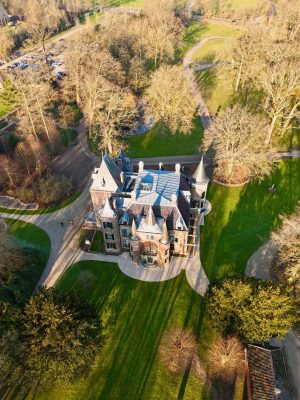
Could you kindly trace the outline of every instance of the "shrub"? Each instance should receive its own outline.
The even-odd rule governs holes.
[[[27,187],[21,187],[14,190],[14,197],[18,198],[21,202],[26,203],[33,203],[36,199],[36,195],[35,191],[31,188]]]
[[[61,129],[60,132],[59,141],[62,146],[66,147],[72,143],[73,142],[74,142],[77,136],[77,131],[73,129]]]
[[[72,183],[69,178],[64,176],[60,176],[48,174],[46,177],[40,178],[38,183],[39,189],[39,199],[41,203],[46,205],[53,204],[60,202],[67,197],[69,197],[71,191],[73,187]]]
[[[68,105],[63,104],[59,106],[60,123],[65,127],[68,127],[77,125],[79,121],[82,117],[82,113],[78,106],[74,104],[66,104]]]

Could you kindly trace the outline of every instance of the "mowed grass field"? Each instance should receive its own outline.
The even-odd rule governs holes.
[[[96,364],[87,379],[75,385],[66,384],[62,387],[56,387],[42,394],[30,394],[26,399],[49,400],[98,399],[113,400],[121,398],[125,400],[130,399],[165,400],[181,398],[188,400],[198,399],[205,400],[212,398],[191,374],[181,377],[170,376],[164,369],[158,359],[158,345],[163,331],[171,327],[189,327],[199,338],[199,351],[204,360],[208,344],[217,336],[205,319],[203,299],[191,289],[187,283],[184,272],[173,280],[159,283],[147,283],[131,279],[122,274],[117,265],[100,262],[86,261],[75,264],[67,270],[56,286],[62,291],[77,290],[94,305],[102,317],[107,337],[104,347],[99,353]],[[211,213],[206,217],[201,236],[201,260],[209,279],[212,281],[225,275],[243,273],[248,259],[269,237],[270,233],[280,224],[280,214],[292,214],[300,199],[300,160],[289,160],[281,162],[271,176],[260,182],[255,182],[239,188],[229,188],[213,184],[209,186],[208,198],[213,207]],[[267,190],[274,183],[277,193],[271,193]]]
[[[51,247],[50,239],[46,232],[31,224],[18,220],[6,219],[4,220],[8,227],[8,233],[10,234],[13,241],[13,246],[24,249],[24,251],[31,250],[35,256],[34,260],[27,258],[24,266],[21,270],[17,272],[14,281],[6,288],[0,288],[0,300],[11,300],[11,291],[15,294],[18,301],[22,302],[27,300],[33,292],[49,258]]]
[[[127,137],[128,155],[133,158],[142,157],[168,156],[185,155],[191,155],[199,153],[199,149],[203,138],[203,128],[199,118],[195,116],[194,124],[194,128],[190,134],[184,134],[180,133],[174,134],[168,130],[158,125],[146,133],[141,135],[135,135]]]
[[[208,198],[212,205],[212,210],[205,220],[205,225],[201,233],[201,250],[200,255],[202,263],[209,279],[213,280],[227,274],[242,273],[250,256],[268,239],[272,230],[280,225],[280,215],[289,215],[294,211],[300,199],[300,159],[281,161],[278,167],[271,175],[260,182],[254,182],[241,187],[235,188],[224,187],[213,183],[209,186]],[[269,193],[268,188],[275,184],[276,193]]]
[[[42,394],[29,394],[26,399],[69,400],[73,399],[98,400],[137,400],[141,399],[150,400],[167,400],[181,398],[189,400],[207,400],[211,398],[201,386],[197,378],[190,374],[183,376],[177,376],[169,375],[161,365],[158,359],[157,351],[162,332],[170,327],[189,328],[200,337],[200,346],[202,351],[213,336],[212,332],[202,332],[203,308],[203,299],[189,287],[183,271],[177,278],[166,282],[156,283],[147,283],[130,279],[121,272],[116,264],[90,261],[85,261],[76,264],[69,268],[56,286],[63,291],[79,290],[82,296],[92,303],[102,317],[106,335],[105,345],[99,352],[96,364],[87,379],[74,385],[66,385],[54,388]]]

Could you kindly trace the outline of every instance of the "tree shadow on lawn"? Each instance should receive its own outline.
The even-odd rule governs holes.
[[[175,398],[178,392],[182,378],[168,376],[157,360],[157,350],[162,333],[167,328],[177,326],[190,327],[198,336],[201,326],[203,310],[200,306],[202,302],[201,297],[188,286],[184,273],[169,281],[157,283],[148,283],[134,280],[123,275],[115,264],[93,263],[82,262],[75,265],[68,271],[58,286],[64,290],[79,289],[76,276],[82,268],[87,269],[93,273],[95,277],[94,284],[91,288],[82,290],[82,294],[93,303],[103,319],[107,336],[104,348],[100,351],[96,365],[88,378],[78,389],[76,398],[97,399],[153,399]],[[199,397],[199,393],[195,393],[195,398]]]
[[[197,80],[199,89],[202,93],[206,99],[210,99],[212,97],[213,93],[216,88],[217,84],[217,69],[215,68],[207,68],[205,69],[197,72]]]
[[[295,209],[300,198],[300,160],[287,160],[281,162],[279,166],[271,175],[260,182],[255,182],[248,184],[242,188],[228,188],[212,185],[210,191],[212,198],[208,194],[208,199],[212,200],[213,208],[212,213],[206,219],[206,224],[203,230],[201,245],[201,257],[206,273],[211,281],[226,275],[242,273],[250,256],[269,238],[270,234],[280,223],[280,214],[291,214]],[[231,201],[230,205],[231,209],[227,218],[222,221],[228,204],[227,200]],[[268,188],[275,184],[276,193],[269,193]]]

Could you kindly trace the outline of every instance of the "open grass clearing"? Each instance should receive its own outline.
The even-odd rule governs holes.
[[[214,22],[209,22],[201,20],[202,21],[195,21],[190,24],[187,28],[184,33],[183,40],[183,47],[181,52],[183,56],[190,48],[191,48],[196,44],[202,40],[208,37],[213,36],[232,37],[236,37],[240,35],[241,31],[237,28],[232,26]]]
[[[168,375],[157,359],[157,349],[161,335],[165,329],[172,327],[187,327],[193,330],[195,334],[200,335],[200,351],[204,351],[208,342],[212,340],[213,334],[208,328],[202,333],[203,305],[203,299],[190,288],[183,273],[173,280],[159,283],[147,283],[131,279],[123,275],[116,264],[88,261],[84,261],[76,264],[69,268],[56,286],[63,291],[79,290],[82,295],[93,304],[102,317],[107,336],[105,344],[92,371],[86,380],[74,385],[67,385],[53,388],[47,392],[38,394],[30,393],[26,399],[47,400],[96,399],[114,400],[118,399],[129,400],[137,399],[158,400],[167,400],[181,398],[192,400],[200,399],[204,400],[212,398],[202,390],[197,379],[190,374],[183,377]]]
[[[212,205],[212,210],[205,220],[205,226],[202,230],[201,237],[201,260],[209,279],[213,280],[227,274],[242,273],[250,256],[268,239],[270,234],[280,223],[279,214],[292,214],[300,199],[300,159],[281,161],[278,167],[271,175],[260,182],[254,182],[241,187],[235,188],[224,187],[213,183],[209,186],[208,198]],[[268,188],[275,184],[276,193],[269,193]]]
[[[128,136],[126,140],[128,145],[128,155],[135,158],[140,157],[170,156],[183,155],[190,155],[199,153],[199,147],[200,147],[203,135],[203,129],[200,121],[198,117],[195,117],[193,131],[188,135],[179,133],[174,134],[158,125],[146,133],[141,135]]]
[[[89,252],[102,253],[104,250],[104,244],[103,233],[100,231],[96,231],[95,235],[94,236],[89,250],[91,251]]]
[[[232,81],[227,77],[220,73],[217,68],[208,68],[201,71],[196,72],[196,77],[200,91],[206,103],[211,114],[214,115],[221,109],[226,108],[226,106],[230,104],[230,101],[233,94],[233,90]]]
[[[217,61],[222,60],[224,52],[228,46],[228,41],[231,39],[229,38],[225,39],[212,39],[210,40],[201,47],[199,48],[197,52],[195,52],[193,56],[193,60],[196,62],[205,63],[209,63]]]
[[[8,288],[0,288],[0,300],[11,300],[11,292],[15,293],[16,300],[22,302],[29,298],[33,292],[41,275],[49,257],[51,248],[50,240],[46,232],[31,224],[19,220],[5,219],[5,221],[8,226],[8,231],[11,235],[13,239],[13,245],[22,249],[31,251],[26,257],[26,262],[23,269],[17,272],[14,281],[10,284]],[[37,257],[32,258],[35,254]]]

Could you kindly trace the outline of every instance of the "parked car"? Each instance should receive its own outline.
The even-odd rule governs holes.
[[[62,78],[66,76],[66,73],[62,71],[58,71],[56,74],[57,79],[64,79]]]

